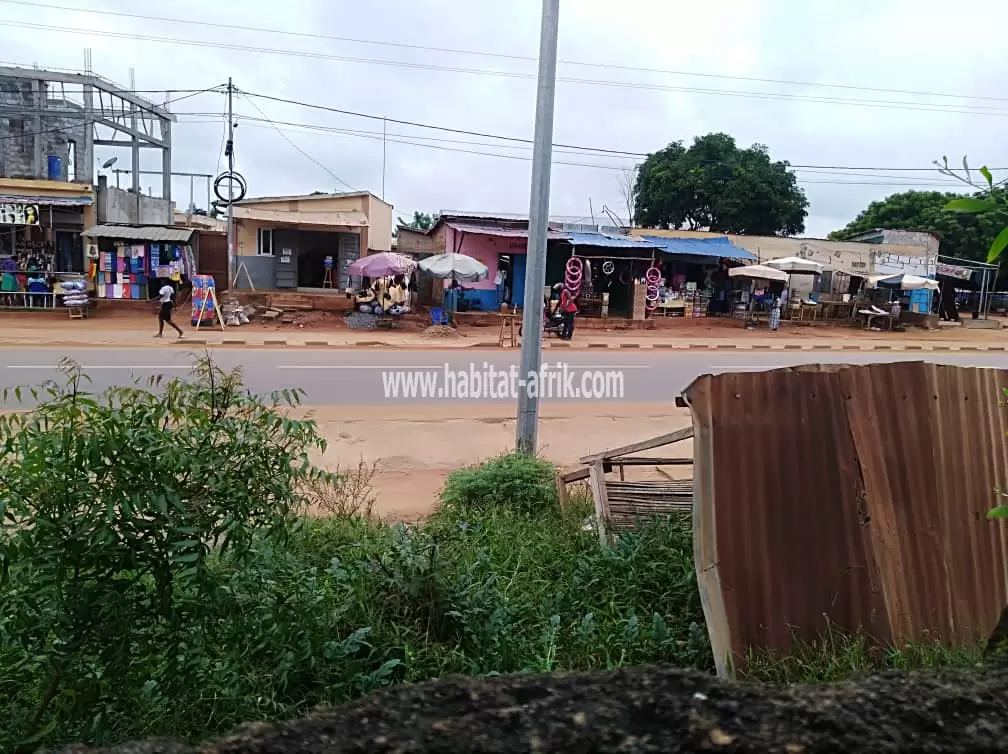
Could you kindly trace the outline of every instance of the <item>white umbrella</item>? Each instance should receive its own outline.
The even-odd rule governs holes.
[[[782,271],[791,274],[822,274],[824,266],[820,263],[807,259],[792,256],[767,261],[765,265]]]
[[[490,273],[486,265],[476,259],[462,254],[450,253],[432,256],[420,261],[419,268],[436,278],[447,279],[453,279],[466,282],[477,282],[486,279]]]
[[[899,274],[881,278],[877,280],[877,285],[895,288],[902,290],[918,290],[925,289],[933,291],[939,289],[939,284],[937,280],[931,279],[909,274]]]
[[[787,282],[789,277],[787,273],[781,270],[771,267],[763,265],[750,265],[729,269],[729,276],[735,278],[740,278],[754,280],[763,280],[783,282]]]

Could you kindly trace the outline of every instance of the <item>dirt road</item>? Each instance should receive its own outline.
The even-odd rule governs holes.
[[[305,410],[313,415],[329,445],[325,455],[316,460],[329,469],[356,467],[361,459],[379,466],[373,485],[378,497],[377,512],[394,519],[413,520],[430,512],[449,471],[484,460],[515,447],[515,407],[508,403],[369,407],[319,407]],[[658,404],[612,403],[541,404],[539,444],[542,457],[561,465],[574,464],[581,455],[631,443],[689,424],[689,413],[670,402]],[[677,453],[692,455],[692,446],[688,441],[677,448]]]

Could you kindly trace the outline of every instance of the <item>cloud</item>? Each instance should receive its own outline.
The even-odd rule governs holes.
[[[927,167],[940,154],[1008,168],[1002,133],[1008,102],[963,97],[997,97],[1008,63],[995,45],[976,43],[978,29],[1004,27],[1008,9],[991,1],[955,9],[907,0],[789,1],[716,0],[687,4],[643,0],[563,2],[558,77],[554,141],[643,153],[714,130],[732,133],[741,144],[764,143],[775,157],[796,164],[871,168]],[[107,12],[99,15],[0,2],[8,17],[37,28],[0,26],[4,62],[79,69],[89,47],[95,72],[125,84],[132,66],[140,90],[198,89],[223,83],[230,75],[241,90],[395,119],[529,139],[533,133],[540,1],[384,0],[350,4],[319,0],[197,2],[193,0],[39,0],[51,4]],[[344,189],[346,185],[383,193],[407,217],[415,210],[528,211],[531,146],[240,97],[235,100],[237,161],[253,196]],[[824,235],[850,219],[871,201],[908,188],[956,188],[933,172],[799,170],[811,203],[807,234]],[[619,169],[634,163],[627,157],[555,149],[551,213],[580,217],[623,206],[617,182]],[[204,93],[175,103],[173,168],[215,175],[221,168],[224,96]],[[495,57],[216,28],[217,22],[368,40],[500,53]],[[117,16],[110,12],[200,20],[195,26]],[[189,201],[189,180],[178,178],[172,196],[182,206]],[[755,78],[840,84],[847,89],[764,82]],[[140,35],[192,40],[189,46],[128,37]],[[159,169],[156,152],[144,153],[143,169]],[[264,123],[263,119],[323,127],[330,131]],[[925,109],[983,108],[988,112],[921,112]],[[196,204],[205,204],[205,187],[195,186]],[[963,93],[957,98],[928,96],[935,91]],[[703,73],[707,76],[671,75],[658,70]],[[198,42],[253,48],[223,49]],[[259,51],[266,48],[291,51],[282,55]],[[98,149],[99,162],[113,153]],[[128,167],[127,151],[118,166]]]

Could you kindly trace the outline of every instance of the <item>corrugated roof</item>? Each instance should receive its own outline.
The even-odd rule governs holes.
[[[863,366],[819,365],[781,370],[699,377],[685,392],[694,422],[694,523],[698,582],[719,673],[725,673],[727,658],[742,668],[749,648],[787,651],[795,640],[814,641],[831,626],[842,631],[864,630],[880,643],[918,641],[927,636],[962,645],[988,633],[1008,598],[1008,545],[1003,524],[987,521],[986,512],[999,502],[995,490],[1008,488],[1008,417],[998,403],[1008,382],[1008,371],[906,362]]]
[[[466,223],[446,222],[447,226],[458,232],[507,238],[528,238],[528,229],[518,228],[510,228]],[[556,240],[567,240],[570,234],[549,230],[547,239]]]
[[[48,206],[88,206],[93,204],[93,197],[88,196],[59,197],[39,195],[14,195],[0,194],[0,203],[32,204],[36,204]]]
[[[616,236],[595,232],[583,232],[565,231],[569,243],[574,246],[581,246],[615,248],[653,249],[657,246],[651,242],[624,236]]]
[[[678,238],[645,235],[641,237],[659,247],[668,254],[699,256],[715,258],[725,258],[744,261],[754,261],[758,258],[750,252],[736,245],[728,237],[704,238]]]
[[[194,228],[186,228],[170,226],[139,226],[117,225],[96,225],[84,231],[81,235],[96,238],[107,238],[119,240],[158,242],[166,242],[187,243],[194,232]]]

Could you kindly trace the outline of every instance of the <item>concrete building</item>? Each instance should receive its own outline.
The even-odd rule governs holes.
[[[286,289],[320,289],[326,286],[326,257],[332,257],[332,289],[341,290],[350,282],[345,269],[363,254],[390,251],[392,247],[393,206],[368,192],[350,192],[337,194],[319,194],[245,199],[235,204],[233,210],[236,244],[236,289],[249,289],[249,279],[257,290]]]

